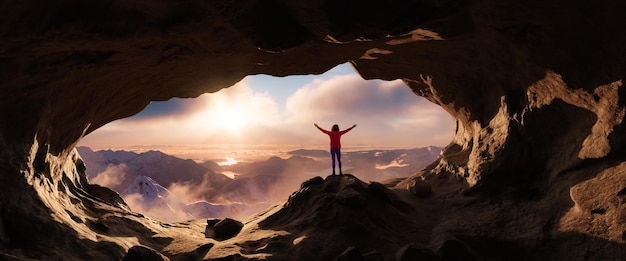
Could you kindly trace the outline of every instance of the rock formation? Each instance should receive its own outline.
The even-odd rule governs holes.
[[[366,79],[403,80],[414,92],[441,106],[456,119],[455,135],[438,160],[412,178],[392,183],[399,194],[422,176],[432,185],[433,195],[413,201],[437,206],[433,222],[416,230],[398,232],[397,238],[414,237],[434,251],[450,240],[459,240],[477,259],[593,259],[614,260],[624,256],[626,225],[626,188],[624,80],[626,69],[625,3],[621,1],[514,1],[510,0],[318,1],[257,0],[253,1],[115,1],[95,0],[88,3],[70,0],[48,1],[27,0],[0,2],[0,232],[0,254],[3,258],[122,259],[129,249],[153,249],[174,260],[234,257],[261,258],[281,249],[281,243],[271,243],[282,231],[265,232],[255,248],[232,247],[230,252],[203,237],[204,228],[195,223],[163,224],[128,211],[113,195],[87,183],[84,165],[74,148],[80,138],[107,123],[139,112],[151,101],[195,96],[230,86],[247,75],[263,73],[278,76],[321,72],[347,61]],[[347,248],[328,254],[338,256]],[[251,231],[247,222],[242,232]],[[366,241],[348,245],[369,245]]]

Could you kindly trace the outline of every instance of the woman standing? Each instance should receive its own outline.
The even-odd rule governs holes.
[[[341,146],[340,140],[341,136],[357,126],[356,124],[349,128],[342,131],[339,130],[339,126],[337,124],[333,125],[331,131],[326,130],[321,128],[314,122],[314,126],[318,128],[318,129],[326,134],[330,136],[330,149],[332,164],[332,171],[333,169],[332,175],[335,175],[335,160],[336,158],[338,163],[339,169],[339,175],[343,175],[342,171],[342,167],[340,155],[341,154],[340,150]]]

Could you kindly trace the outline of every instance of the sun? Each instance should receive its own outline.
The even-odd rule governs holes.
[[[217,113],[216,118],[214,123],[217,127],[221,129],[230,131],[234,133],[238,133],[246,126],[249,121],[248,114],[239,108],[233,107],[227,107]]]

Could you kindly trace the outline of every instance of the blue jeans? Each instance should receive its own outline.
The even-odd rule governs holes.
[[[335,172],[335,159],[337,159],[339,170],[340,173],[342,173],[342,168],[341,159],[340,154],[341,156],[340,148],[331,148],[330,150],[332,162],[333,175]]]

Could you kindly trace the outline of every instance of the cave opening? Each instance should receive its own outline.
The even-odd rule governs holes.
[[[86,163],[89,182],[110,188],[120,194],[133,211],[167,222],[175,222],[201,218],[245,217],[286,199],[307,179],[331,174],[331,165],[328,150],[328,137],[314,128],[313,122],[330,131],[332,124],[338,124],[342,130],[356,124],[356,128],[342,138],[342,157],[344,173],[350,173],[365,181],[380,181],[408,177],[433,162],[452,137],[453,121],[450,115],[439,106],[413,93],[403,81],[364,80],[348,63],[337,66],[320,75],[301,75],[282,77],[263,75],[251,75],[230,87],[194,98],[174,98],[167,101],[153,102],[141,112],[131,117],[112,122],[83,138],[78,145],[78,151]]]

